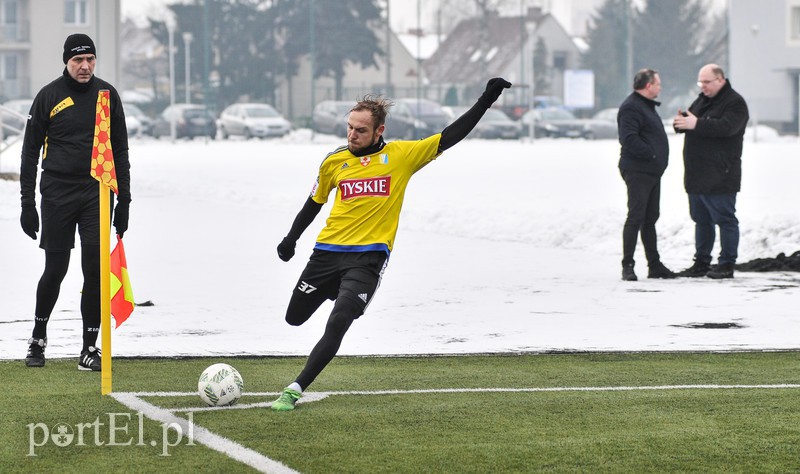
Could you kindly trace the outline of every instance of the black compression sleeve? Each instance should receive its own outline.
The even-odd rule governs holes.
[[[441,153],[459,142],[467,136],[478,123],[488,108],[480,99],[476,104],[443,130],[441,135],[438,152]]]
[[[296,242],[309,225],[311,224],[321,209],[323,205],[315,202],[311,197],[309,197],[295,219],[287,236],[292,241]]]

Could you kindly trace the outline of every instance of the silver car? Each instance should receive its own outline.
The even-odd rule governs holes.
[[[11,100],[2,104],[0,108],[0,127],[2,128],[0,137],[4,137],[14,135],[21,135],[26,125],[27,117],[31,107],[32,99],[20,99],[16,100]]]
[[[272,137],[281,137],[291,132],[291,123],[270,105],[258,103],[240,103],[228,106],[220,115],[218,123],[218,128],[223,139],[227,139],[230,135],[240,135],[246,138],[257,137],[261,138]]]
[[[340,101],[326,100],[317,104],[313,110],[311,128],[316,132],[326,134],[331,134],[340,137],[347,137],[347,121],[349,113],[355,104],[355,101]]]

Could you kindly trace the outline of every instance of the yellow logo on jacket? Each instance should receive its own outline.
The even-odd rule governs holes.
[[[74,105],[74,102],[71,97],[68,97],[62,101],[53,108],[50,113],[49,117],[51,120],[54,116],[68,107]]]

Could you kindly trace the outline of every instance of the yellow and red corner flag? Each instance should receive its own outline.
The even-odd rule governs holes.
[[[118,327],[133,311],[133,300],[121,238],[118,235],[118,244],[114,251],[117,266],[112,270],[112,258],[110,254],[110,206],[111,202],[109,188],[118,195],[118,186],[111,143],[110,90],[99,90],[96,106],[96,115],[90,175],[99,181],[100,241],[100,291],[102,351],[101,356],[101,394],[105,395],[112,392],[111,314],[112,308],[112,298],[117,298],[117,306],[121,312],[115,313],[116,322]],[[116,284],[112,294],[112,279]]]
[[[93,146],[92,153],[92,162],[90,175],[118,194],[117,180],[111,143],[110,139],[111,131],[109,96],[109,90],[99,90],[96,108],[96,115]]]
[[[110,256],[110,291],[111,297],[110,312],[115,321],[115,327],[119,327],[130,315],[134,308],[134,301],[132,289],[129,278],[125,253],[122,238],[117,235],[117,244]]]

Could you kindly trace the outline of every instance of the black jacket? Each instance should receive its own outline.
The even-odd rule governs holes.
[[[741,183],[741,159],[745,129],[749,119],[748,107],[745,101],[731,86],[730,82],[726,80],[726,84],[713,98],[709,98],[701,93],[689,108],[690,112],[699,118],[695,129],[685,131],[684,152],[684,161],[685,171],[684,182],[687,193],[696,194],[725,194],[739,192]]]
[[[663,175],[668,163],[669,145],[662,121],[655,109],[659,102],[649,99],[634,91],[620,105],[617,118],[619,137],[621,147],[619,165],[620,170],[639,172],[659,176]]]
[[[74,80],[65,69],[62,76],[42,88],[33,101],[25,132],[22,148],[20,179],[21,185],[21,197],[23,205],[35,203],[35,189],[40,151],[42,155],[42,167],[44,171],[72,177],[84,177],[91,180],[90,173],[94,136],[98,90],[106,89],[110,90],[111,141],[119,192],[119,202],[130,202],[130,180],[127,133],[123,108],[118,92],[110,84],[95,76],[83,84]]]

